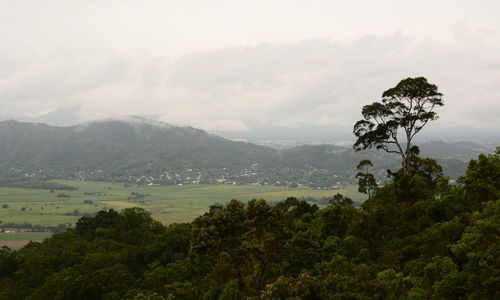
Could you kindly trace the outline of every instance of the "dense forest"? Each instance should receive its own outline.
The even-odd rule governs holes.
[[[174,224],[166,227],[151,218],[147,211],[137,208],[114,211],[102,211],[93,217],[82,217],[74,229],[56,234],[40,243],[32,242],[17,252],[4,247],[0,254],[0,299],[499,299],[500,273],[500,147],[495,154],[482,155],[470,162],[466,172],[455,185],[450,185],[433,159],[412,157],[407,173],[400,171],[391,173],[391,183],[376,189],[371,197],[359,208],[353,207],[351,201],[341,196],[334,197],[329,206],[320,209],[314,204],[292,198],[272,206],[264,200],[253,200],[245,204],[236,200],[223,205],[213,205],[207,213],[186,224]]]

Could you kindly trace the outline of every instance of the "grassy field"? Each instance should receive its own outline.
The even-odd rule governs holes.
[[[333,190],[315,190],[303,187],[294,188],[267,186],[215,185],[154,186],[150,187],[126,187],[122,184],[99,182],[88,182],[66,181],[56,181],[79,188],[74,191],[52,191],[40,189],[10,188],[0,188],[0,220],[4,223],[30,223],[34,225],[40,225],[75,224],[82,213],[91,213],[99,210],[112,208],[118,210],[135,206],[142,207],[152,212],[154,218],[165,224],[169,224],[177,222],[188,222],[207,211],[209,206],[215,203],[225,203],[232,199],[247,201],[253,198],[262,198],[271,201],[278,201],[290,196],[301,197],[330,197],[339,192],[358,202],[364,201],[364,195],[357,192],[355,186],[348,186],[343,189]],[[146,195],[143,199],[135,199],[132,193]],[[58,197],[60,193],[69,195],[71,197]]]

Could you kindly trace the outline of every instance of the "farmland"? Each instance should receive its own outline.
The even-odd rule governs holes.
[[[26,244],[30,241],[40,241],[52,235],[52,233],[46,232],[20,232],[6,233],[0,232],[0,247],[7,246],[12,249],[18,249]]]
[[[343,189],[331,190],[316,190],[305,187],[292,188],[271,186],[232,185],[202,185],[127,187],[118,183],[58,180],[57,182],[78,188],[76,190],[54,191],[43,189],[14,188],[6,187],[0,188],[0,222],[5,223],[29,223],[34,225],[53,226],[60,224],[68,224],[72,226],[84,214],[90,214],[103,209],[112,209],[119,210],[129,207],[141,207],[151,211],[154,218],[165,224],[169,224],[177,222],[188,222],[207,211],[208,207],[216,203],[225,203],[231,199],[247,201],[253,198],[261,198],[271,201],[278,201],[290,196],[299,197],[313,197],[317,198],[330,197],[339,192],[351,198],[356,202],[364,200],[364,195],[357,192],[355,186],[347,186]]]

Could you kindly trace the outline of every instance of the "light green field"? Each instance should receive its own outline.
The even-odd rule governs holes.
[[[247,201],[253,198],[262,198],[271,201],[279,201],[290,196],[299,197],[330,197],[339,192],[359,203],[365,199],[364,195],[357,192],[355,186],[348,186],[344,189],[332,190],[316,190],[304,187],[294,188],[267,186],[227,185],[195,185],[173,186],[125,187],[121,184],[101,182],[83,182],[59,180],[57,182],[77,187],[76,191],[52,191],[41,189],[9,188],[0,188],[0,220],[4,223],[30,223],[34,225],[46,225],[69,224],[74,225],[80,216],[65,215],[77,211],[81,214],[95,212],[99,210],[112,208],[118,210],[128,207],[142,207],[152,212],[153,217],[165,224],[169,224],[177,222],[188,222],[207,211],[209,207],[215,203],[225,203],[232,199]],[[132,192],[147,195],[141,204],[128,199]],[[59,193],[69,194],[70,198],[57,197]],[[84,200],[92,200],[93,204],[84,204]],[[1,208],[3,204],[8,204],[8,208]],[[24,206],[25,210],[21,210]]]

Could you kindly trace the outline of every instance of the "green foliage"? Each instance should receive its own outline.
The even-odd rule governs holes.
[[[459,178],[458,181],[462,186],[465,197],[474,202],[477,209],[479,204],[485,202],[498,199],[500,198],[500,147],[497,147],[496,153],[491,155],[480,154],[477,160],[471,160],[465,175]]]
[[[499,299],[500,269],[497,262],[500,255],[500,203],[496,174],[499,158],[497,154],[477,158],[470,166],[459,187],[449,185],[435,161],[413,157],[410,173],[394,172],[391,183],[377,189],[361,208],[354,207],[342,194],[335,195],[331,204],[321,209],[303,200],[291,197],[272,206],[264,200],[253,199],[246,204],[235,200],[212,206],[208,212],[189,223],[175,224],[165,227],[154,220],[148,212],[140,208],[126,209],[122,211],[104,210],[93,216],[81,217],[74,229],[56,234],[40,243],[33,242],[16,252],[4,247],[0,252],[0,299],[270,299]],[[482,199],[470,191],[484,191]]]
[[[421,158],[417,156],[411,156],[408,172],[406,172],[402,169],[396,172],[389,172],[389,175],[393,178],[394,188],[394,195],[398,201],[405,202],[414,203],[420,200],[428,199],[439,194],[438,186],[440,187],[444,179],[444,186],[447,186],[447,179],[443,177],[442,167],[434,160],[429,158]]]
[[[471,226],[467,227],[461,239],[451,247],[453,253],[461,264],[465,274],[464,283],[466,288],[472,291],[471,298],[476,298],[493,299],[499,296],[498,286],[500,286],[500,270],[499,266],[500,248],[500,199],[488,202],[483,212],[474,214]]]
[[[357,166],[357,170],[365,172],[359,172],[355,175],[358,180],[358,191],[362,193],[367,194],[369,198],[373,195],[377,188],[377,183],[374,175],[368,172],[370,168],[374,166],[370,160],[362,160]]]
[[[401,81],[394,87],[385,91],[382,95],[382,101],[373,103],[362,108],[363,119],[356,123],[353,131],[357,139],[353,147],[356,151],[372,148],[381,149],[389,153],[395,153],[400,155],[402,159],[403,172],[408,174],[409,170],[410,159],[418,151],[412,144],[414,136],[423,129],[428,122],[438,118],[437,114],[433,111],[435,107],[444,105],[442,99],[442,95],[438,90],[436,85],[428,83],[426,78],[422,77],[415,78],[407,78]],[[403,130],[404,142],[400,141],[399,130]]]

